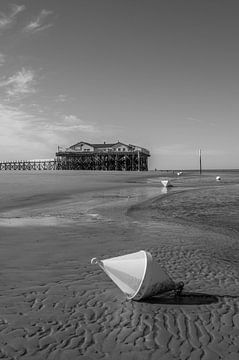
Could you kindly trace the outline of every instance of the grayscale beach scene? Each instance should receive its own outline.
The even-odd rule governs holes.
[[[0,359],[9,360],[239,360],[239,106],[239,20],[239,1],[233,0],[0,0]]]

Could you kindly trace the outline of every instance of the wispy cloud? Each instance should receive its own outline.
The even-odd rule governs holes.
[[[97,127],[93,124],[88,123],[84,121],[75,115],[64,115],[61,120],[54,123],[48,124],[47,127],[52,130],[62,132],[75,132],[77,131],[87,133],[96,133],[99,131]]]
[[[23,123],[22,122],[24,119],[24,122],[30,120],[32,120],[33,116],[27,113],[20,109],[20,107],[17,107],[0,103],[0,120],[1,125],[5,123],[7,123],[9,126],[12,123],[16,124],[21,122],[21,126],[17,126],[17,128],[18,128],[22,127]],[[0,133],[3,134],[3,132]]]
[[[52,117],[49,113],[45,114],[38,111],[31,111],[25,106],[19,106],[8,103],[4,103],[0,101],[0,159],[4,160],[15,159],[28,159],[31,153],[31,157],[40,158],[52,158],[57,149],[57,145],[73,143],[77,137],[81,138],[89,134],[92,139],[97,131],[97,128],[93,125],[81,120],[75,115],[68,115],[57,118]]]
[[[21,5],[11,4],[10,6],[10,10],[9,14],[6,14],[2,12],[0,12],[0,29],[5,29],[9,28],[13,24],[18,13],[23,12],[21,11],[25,10],[25,5]]]
[[[50,150],[50,138],[45,130],[41,132],[41,119],[20,107],[8,104],[0,103],[0,160],[21,159],[28,159],[30,154],[36,157],[41,156],[46,157],[49,153],[49,157],[53,156]],[[57,140],[51,135],[52,141]]]
[[[67,101],[68,100],[68,96],[64,94],[60,94],[56,97],[55,101],[59,103],[63,103]]]
[[[5,59],[6,59],[4,54],[0,53],[0,66],[1,66],[5,63]]]
[[[2,13],[0,13],[0,29],[4,29],[8,27],[10,26],[8,25],[10,25],[12,21],[11,18],[10,18],[4,14]]]
[[[37,32],[42,31],[54,25],[51,23],[47,21],[50,14],[51,16],[52,12],[53,11],[50,11],[43,9],[38,16],[27,25],[23,30],[28,33],[33,33]]]
[[[33,70],[26,70],[24,67],[22,70],[11,76],[4,80],[0,81],[0,87],[5,89],[6,94],[10,97],[16,97],[23,96],[27,94],[31,94],[36,92],[34,85],[35,85],[36,81],[36,76]]]
[[[12,13],[11,11],[11,16],[13,19],[16,15],[24,10],[25,10],[25,5],[21,5],[13,4],[11,5]]]

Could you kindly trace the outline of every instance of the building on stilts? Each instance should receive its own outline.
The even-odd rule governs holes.
[[[56,155],[57,168],[64,170],[94,170],[117,171],[148,171],[148,159],[150,156],[150,152],[145,148],[138,146],[129,144],[125,144],[119,141],[115,143],[109,143],[95,144],[81,141],[67,148],[58,147]]]

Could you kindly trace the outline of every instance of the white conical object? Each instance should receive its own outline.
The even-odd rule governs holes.
[[[218,175],[216,178],[217,181],[220,181],[221,179],[220,175],[219,177]]]
[[[162,183],[164,187],[171,187],[172,185],[169,180],[161,180],[161,184]]]
[[[152,255],[148,252],[142,250],[138,252],[112,258],[103,260],[99,260],[95,257],[91,261],[92,264],[98,264],[115,283],[126,295],[128,299],[138,300],[161,293],[166,291],[175,290],[178,288],[176,284],[162,268],[159,264],[153,260]]]

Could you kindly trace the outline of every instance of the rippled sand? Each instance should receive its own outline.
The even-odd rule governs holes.
[[[238,234],[235,217],[230,222],[229,211],[237,215],[236,198],[232,188],[238,184],[237,177],[225,174],[221,183],[216,183],[214,174],[199,178],[197,174],[184,174],[179,178],[174,174],[149,173],[145,174],[95,174],[64,173],[32,175],[16,175],[13,181],[5,174],[0,180],[3,189],[0,219],[0,357],[7,359],[160,359],[230,359],[239,359],[239,314]],[[89,264],[92,257],[109,257],[136,251],[146,249],[164,266],[175,281],[183,280],[185,284],[184,291],[179,300],[169,295],[156,296],[140,302],[128,301],[120,291],[101,269]],[[159,180],[167,176],[172,177],[173,189],[165,193]],[[219,199],[227,212],[224,218]],[[5,189],[10,189],[7,198]],[[211,197],[207,194],[211,186]],[[207,208],[206,220],[203,216]]]

